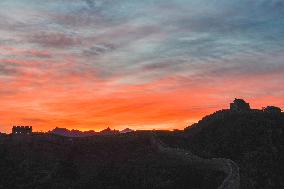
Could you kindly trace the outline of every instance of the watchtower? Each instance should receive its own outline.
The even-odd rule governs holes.
[[[249,103],[245,102],[246,101],[242,99],[238,99],[236,98],[233,103],[230,104],[230,110],[240,112],[247,111],[251,110]]]
[[[13,126],[12,130],[12,134],[15,135],[28,135],[32,134],[32,126]]]

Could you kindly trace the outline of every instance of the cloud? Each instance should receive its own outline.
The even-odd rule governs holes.
[[[85,1],[90,8],[95,8],[96,6],[96,2],[98,1],[90,0],[85,0]]]
[[[283,79],[283,53],[284,47],[283,0],[262,0],[258,1],[236,0],[227,1],[193,0],[147,0],[143,1],[133,0],[78,0],[74,1],[62,0],[50,0],[39,3],[35,0],[16,0],[14,1],[0,1],[0,97],[3,101],[1,115],[1,124],[10,125],[9,120],[13,119],[17,122],[27,122],[47,130],[53,125],[68,127],[71,123],[73,128],[104,127],[104,122],[109,122],[117,128],[127,124],[137,128],[170,127],[182,128],[187,120],[197,120],[205,114],[226,106],[230,100],[236,96],[253,99],[257,106],[270,102],[280,103],[284,95],[282,84]]]
[[[99,55],[104,54],[108,52],[110,52],[114,50],[115,50],[115,46],[111,44],[100,44],[98,45],[93,46],[89,49],[86,50],[82,50],[84,51],[82,52],[84,56],[90,57]]]
[[[31,50],[26,50],[28,51],[24,51],[23,54],[25,56],[29,56],[41,58],[52,58],[52,55],[47,51]]]
[[[70,48],[72,47],[81,45],[82,41],[81,39],[73,35],[64,33],[52,32],[43,32],[41,33],[32,35],[29,40],[29,42],[38,44],[44,47],[57,48]]]
[[[4,62],[0,61],[0,77],[1,75],[4,76],[2,75],[6,76],[15,75],[19,73],[19,68],[18,64],[14,63],[12,63]]]

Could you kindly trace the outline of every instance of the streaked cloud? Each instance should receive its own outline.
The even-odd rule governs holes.
[[[31,0],[2,0],[0,4],[0,97],[3,101],[0,122],[0,131],[8,131],[11,124],[32,124],[38,130],[47,130],[57,126],[82,129],[100,129],[108,125],[117,128],[129,126],[136,128],[182,128],[206,114],[218,109],[226,107],[230,100],[237,96],[251,100],[254,106],[261,107],[271,103],[284,108],[283,102],[284,58],[284,4],[282,0],[221,0],[217,1],[203,0],[147,0],[143,1],[133,0],[51,0],[47,1]]]

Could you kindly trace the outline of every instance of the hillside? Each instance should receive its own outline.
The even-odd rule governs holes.
[[[259,110],[241,111],[222,110],[205,117],[197,123],[185,129],[185,134],[187,137],[187,145],[193,152],[201,156],[208,157],[228,158],[236,162],[240,166],[241,182],[241,188],[284,188],[284,182],[283,178],[284,174],[284,114],[277,112],[268,112]]]
[[[211,171],[205,172],[190,166],[186,166],[176,158],[166,156],[155,149],[152,145],[149,139],[149,133],[137,133],[99,136],[79,138],[77,137],[71,138],[49,134],[35,135],[27,137],[16,137],[10,136],[2,137],[0,141],[0,188],[23,189],[37,188],[42,189],[48,188],[57,189],[120,189],[124,188],[143,189],[170,189],[174,188],[185,189],[192,188],[199,189],[216,188],[222,181],[224,176],[221,172]]]

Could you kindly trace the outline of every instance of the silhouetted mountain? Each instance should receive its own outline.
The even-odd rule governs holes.
[[[134,132],[135,131],[129,128],[127,128],[121,131],[119,132],[123,134]]]
[[[69,130],[65,128],[60,128],[56,127],[56,128],[49,132],[50,133],[57,135],[59,135],[69,137],[83,137],[92,136],[98,134],[98,133],[92,130],[88,131],[71,130]]]
[[[115,130],[113,130],[109,128],[109,127],[99,132],[96,132],[92,130],[88,131],[73,130],[69,130],[65,128],[59,128],[57,127],[51,131],[48,132],[57,135],[59,135],[69,137],[85,137],[97,135],[112,135],[119,134],[120,132],[121,131]],[[128,132],[133,131],[129,129],[124,132],[121,133],[125,133],[128,131]]]
[[[185,133],[189,138],[189,145],[192,151],[201,156],[210,157],[219,157],[228,158],[236,162],[240,167],[242,188],[284,188],[284,182],[283,178],[284,174],[284,114],[276,107],[269,106],[269,107],[262,110],[252,110],[240,111],[226,110],[218,111],[210,115],[205,117],[197,123],[185,129]]]
[[[99,132],[100,135],[113,135],[121,133],[117,130],[111,130],[109,127]]]

